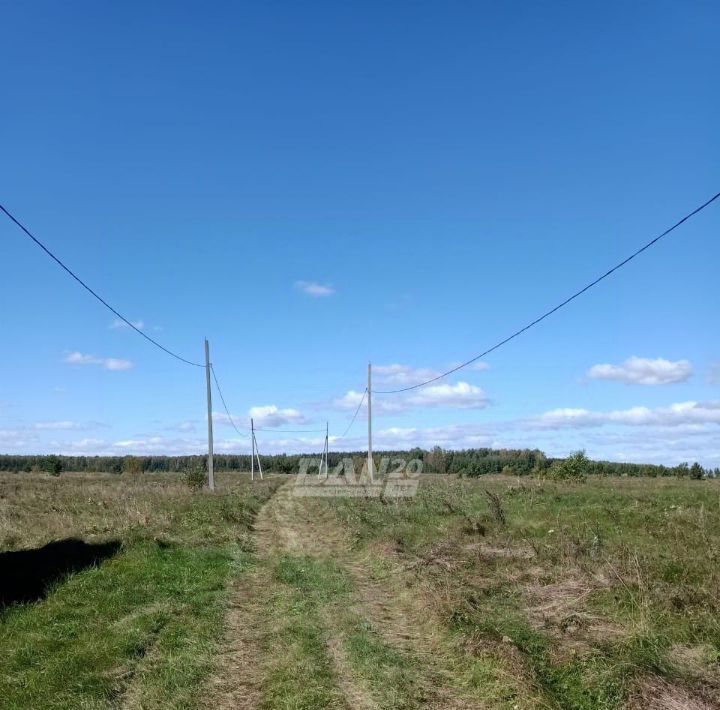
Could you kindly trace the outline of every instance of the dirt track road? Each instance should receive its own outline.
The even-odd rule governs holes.
[[[393,556],[358,552],[324,500],[293,496],[293,483],[287,483],[265,504],[256,521],[257,561],[237,575],[227,615],[225,645],[219,669],[209,686],[208,706],[217,709],[277,708],[474,708],[482,705],[460,695],[453,682],[459,671],[460,659],[436,622],[426,592]]]

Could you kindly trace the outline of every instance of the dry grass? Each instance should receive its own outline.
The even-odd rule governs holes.
[[[416,498],[395,509],[378,501],[334,502],[335,515],[351,527],[362,546],[395,559],[413,576],[437,616],[465,641],[468,652],[499,654],[516,679],[525,679],[528,694],[518,707],[529,707],[533,693],[540,693],[549,705],[572,708],[617,708],[662,694],[669,707],[720,706],[720,565],[720,487],[719,482],[639,479],[590,479],[584,484],[526,480],[518,483],[503,476],[466,480],[427,475]],[[703,663],[696,662],[701,647]],[[681,644],[684,660],[676,652]]]
[[[278,485],[276,479],[251,485],[242,476],[220,477],[217,493],[191,492],[180,477],[168,475],[130,479],[123,477],[65,474],[57,478],[41,475],[0,475],[0,560],[10,579],[5,609],[0,609],[0,656],[4,661],[0,680],[0,704],[9,710],[76,708],[108,709],[121,707],[148,710],[197,707],[197,695],[217,653],[228,583],[234,573],[241,574],[250,557],[253,520],[257,511]],[[78,564],[78,554],[108,548],[112,554]]]
[[[82,474],[66,473],[57,478],[44,474],[0,474],[0,550],[36,547],[54,540],[71,537],[94,541],[114,537],[126,538],[138,532],[145,537],[174,537],[180,535],[192,536],[200,532],[191,524],[183,524],[183,516],[189,516],[192,523],[197,497],[209,494],[192,492],[180,475],[142,475],[134,479],[112,474]],[[224,494],[243,491],[248,484],[246,476],[228,474],[219,476],[218,489]]]

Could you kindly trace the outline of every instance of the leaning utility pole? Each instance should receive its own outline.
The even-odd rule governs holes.
[[[374,468],[372,450],[372,394],[371,367],[371,363],[368,363],[368,377],[367,388],[368,410],[368,457],[367,464],[370,483],[374,482],[374,478],[373,474]]]
[[[205,339],[205,359],[206,381],[207,394],[208,422],[208,461],[207,465],[208,473],[208,484],[210,491],[215,491],[214,478],[213,445],[212,401],[211,388],[211,379],[209,349],[209,344],[207,339]]]

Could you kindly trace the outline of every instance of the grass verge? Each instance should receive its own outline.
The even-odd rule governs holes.
[[[7,606],[0,615],[0,657],[4,658],[0,687],[3,707],[9,710],[130,707],[155,708],[195,708],[200,681],[210,672],[221,629],[228,579],[233,570],[247,562],[250,554],[250,529],[255,513],[278,485],[277,480],[251,486],[228,480],[221,494],[192,493],[170,477],[131,484],[115,479],[70,476],[54,481],[19,476],[0,479],[5,529],[29,530],[25,540],[13,535],[13,547],[73,536],[88,541],[116,538],[123,544],[117,554],[100,565],[54,580],[36,602]]]

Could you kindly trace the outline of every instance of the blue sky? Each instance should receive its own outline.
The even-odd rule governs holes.
[[[353,3],[28,3],[4,7],[0,61],[2,83],[0,201],[101,294],[151,335],[189,359],[201,360],[205,335],[232,414],[244,425],[251,410],[265,429],[345,429],[363,388],[367,360],[375,362],[378,388],[445,369],[482,351],[608,268],[719,190],[717,5],[710,3]],[[572,305],[472,368],[406,397],[376,397],[376,446],[537,446],[556,456],[581,447],[594,457],[675,464],[686,459],[720,466],[720,337],[717,326],[720,207],[717,203]],[[204,371],[175,362],[121,326],[5,219],[0,221],[3,347],[0,352],[0,449],[6,452],[177,453],[203,451],[205,419]],[[261,432],[261,451],[318,450],[317,435]],[[217,450],[248,451],[248,443],[217,415]],[[331,442],[335,449],[364,447],[364,414],[345,439]]]

